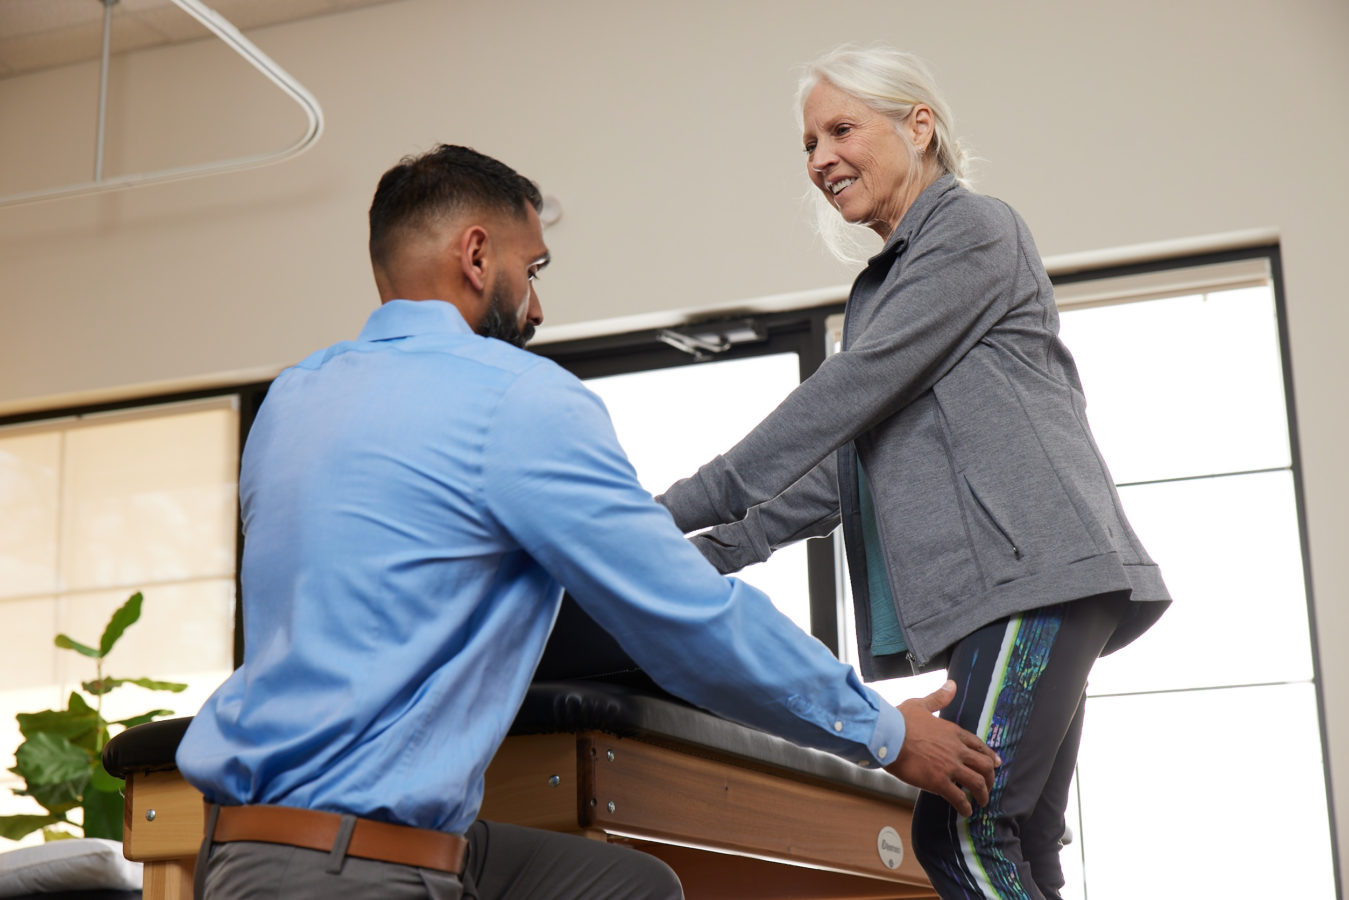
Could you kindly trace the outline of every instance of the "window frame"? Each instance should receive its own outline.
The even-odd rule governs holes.
[[[238,404],[238,426],[237,437],[240,462],[245,441],[249,430],[270,384],[270,380],[189,390],[158,393],[120,399],[34,410],[0,416],[0,429],[10,426],[81,418],[97,414],[132,411],[149,407],[207,399],[235,397]],[[236,499],[236,554],[234,572],[235,594],[233,640],[233,663],[236,669],[243,662],[243,625],[241,571],[244,539],[241,512]]]

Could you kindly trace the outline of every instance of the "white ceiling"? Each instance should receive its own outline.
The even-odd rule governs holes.
[[[96,58],[101,55],[104,19],[104,0],[0,0],[0,78]],[[116,0],[112,6],[111,53],[116,54],[158,45],[192,40],[208,36],[208,31],[169,0]],[[254,28],[383,3],[391,0],[205,0],[206,4],[244,32]]]

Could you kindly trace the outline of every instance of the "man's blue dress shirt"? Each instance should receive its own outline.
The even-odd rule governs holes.
[[[275,379],[251,431],[243,456],[240,491],[246,537],[242,572],[246,661],[206,702],[178,748],[177,766],[209,800],[223,804],[268,803],[319,809],[451,832],[464,832],[480,808],[484,771],[517,712],[558,611],[563,588],[664,688],[714,712],[859,761],[893,762],[905,734],[901,715],[748,584],[719,576],[638,483],[600,400],[571,375],[544,358],[472,333],[454,306],[438,301],[392,301],[373,312],[359,338],[314,354]]]

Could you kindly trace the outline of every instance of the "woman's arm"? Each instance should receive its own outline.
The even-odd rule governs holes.
[[[691,542],[723,574],[731,573],[767,559],[778,549],[804,539],[829,534],[837,525],[840,519],[836,457],[831,453],[817,466],[777,497],[751,508],[742,520],[717,526],[692,537]]]
[[[850,331],[855,335],[845,350],[829,358],[738,444],[669,488],[660,498],[685,532],[744,518],[749,509],[777,496],[845,442],[905,406],[948,372],[1010,309],[1018,254],[1017,223],[1011,210],[998,201],[956,190],[906,239],[902,237],[885,258],[876,257],[858,279],[849,302]]]

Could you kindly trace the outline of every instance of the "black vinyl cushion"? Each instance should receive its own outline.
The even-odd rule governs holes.
[[[113,737],[103,749],[102,758],[105,769],[114,776],[124,778],[131,772],[143,773],[175,769],[175,752],[193,717],[181,717],[142,724],[126,730]]]

